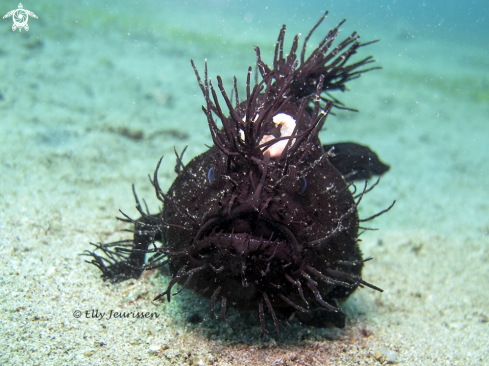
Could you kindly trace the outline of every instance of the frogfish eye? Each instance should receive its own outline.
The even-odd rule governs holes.
[[[305,177],[304,176],[301,180],[300,194],[303,195],[305,193],[307,186],[307,181]]]
[[[207,177],[208,182],[211,184],[213,184],[215,181],[215,172],[214,167],[211,167],[208,172]]]

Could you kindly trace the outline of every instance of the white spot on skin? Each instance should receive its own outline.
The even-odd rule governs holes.
[[[283,113],[279,113],[273,117],[273,121],[277,128],[280,126],[280,137],[291,136],[296,126],[296,120],[291,116],[287,114]],[[285,139],[277,142],[272,145],[268,148],[266,152],[269,153],[271,158],[278,157],[281,155],[287,144],[289,140]],[[275,136],[271,135],[264,135],[262,139],[260,140],[259,145],[261,145],[276,138]],[[244,141],[245,139],[244,130],[239,130],[240,138]],[[243,117],[243,121],[245,121],[246,117]],[[293,139],[292,144],[296,141]]]
[[[279,113],[273,117],[273,122],[274,122],[276,126],[281,125],[281,136],[291,136],[296,126],[296,120],[291,116],[287,114],[283,113]]]
[[[291,136],[296,126],[296,120],[291,116],[287,114],[283,113],[279,113],[273,117],[273,121],[277,128],[280,126],[280,137]],[[288,143],[288,139],[284,139],[277,142],[268,148],[266,152],[269,152],[271,158],[280,156]],[[260,140],[260,145],[276,138],[272,135],[264,135],[261,141]],[[293,139],[292,144],[296,141]]]

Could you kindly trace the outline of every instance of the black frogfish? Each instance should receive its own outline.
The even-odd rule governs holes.
[[[259,79],[252,84],[252,68],[248,69],[244,98],[239,94],[236,77],[231,91],[226,91],[221,78],[217,75],[217,85],[208,78],[206,63],[204,78],[200,76],[192,60],[192,65],[205,100],[203,109],[214,145],[185,165],[182,161],[183,154],[176,153],[176,171],[178,175],[168,191],[163,193],[158,181],[159,162],[151,180],[158,198],[164,205],[161,213],[151,214],[143,209],[135,193],[137,208],[142,217],[134,220],[125,215],[125,220],[134,224],[133,240],[96,245],[96,251],[87,253],[106,279],[116,281],[139,277],[143,271],[168,266],[172,278],[166,290],[155,299],[165,297],[170,301],[173,287],[177,284],[210,299],[210,312],[214,315],[217,308],[226,323],[226,308],[256,309],[261,326],[261,337],[264,333],[266,312],[271,316],[278,333],[283,321],[294,313],[301,322],[318,326],[345,327],[345,316],[339,306],[358,286],[383,291],[361,278],[361,272],[365,261],[358,244],[359,224],[378,215],[360,221],[357,208],[362,198],[371,188],[366,186],[355,194],[353,181],[384,174],[388,169],[368,147],[349,142],[322,146],[318,136],[332,108],[348,109],[329,94],[333,91],[346,89],[345,83],[376,67],[364,67],[374,61],[371,56],[353,63],[349,61],[359,48],[373,42],[360,43],[356,32],[333,47],[342,23],[329,31],[311,54],[306,54],[307,41],[326,17],[327,11],[308,34],[298,54],[299,34],[294,39],[290,51],[284,55],[285,24],[279,32],[272,65],[267,65],[262,59],[259,47],[255,47]],[[224,102],[219,102],[218,93]]]

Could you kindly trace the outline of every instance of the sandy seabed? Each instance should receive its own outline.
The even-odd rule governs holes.
[[[383,41],[363,50],[363,55],[374,54],[384,70],[366,74],[352,83],[342,99],[361,113],[341,112],[329,117],[322,142],[354,141],[371,146],[392,169],[365,199],[359,213],[365,218],[397,201],[395,207],[372,224],[381,230],[365,232],[361,246],[365,256],[375,257],[365,265],[363,277],[386,290],[382,293],[359,288],[343,306],[349,317],[345,330],[327,330],[303,326],[295,320],[279,335],[272,331],[260,340],[258,314],[228,310],[228,325],[209,318],[207,301],[185,290],[168,304],[151,302],[168,282],[168,278],[151,272],[141,278],[114,285],[101,282],[97,268],[88,265],[80,254],[90,247],[89,242],[109,242],[128,237],[125,225],[115,219],[119,208],[131,216],[137,216],[130,186],[133,182],[154,213],[159,208],[147,176],[165,154],[159,182],[167,189],[175,177],[173,148],[188,146],[186,161],[204,151],[211,140],[201,108],[203,100],[188,59],[193,58],[202,70],[204,58],[208,58],[211,76],[220,73],[229,86],[235,73],[244,86],[246,67],[254,64],[253,44],[260,44],[270,55],[281,22],[292,24],[288,39],[297,31],[307,32],[317,19],[318,10],[306,17],[288,17],[254,27],[253,11],[217,14],[196,5],[193,18],[186,8],[174,8],[171,16],[156,24],[158,9],[120,9],[105,11],[96,4],[71,11],[60,3],[44,1],[36,5],[39,19],[29,18],[30,32],[11,32],[11,20],[2,20],[0,51],[0,295],[0,364],[147,365],[359,365],[396,363],[408,365],[482,365],[489,362],[489,163],[487,148],[489,141],[489,60],[487,47],[429,37],[406,27],[387,32],[368,30]],[[194,324],[187,319],[198,313],[204,321]],[[128,318],[114,318],[114,312],[131,313]],[[203,16],[208,20],[204,29],[196,25]],[[152,10],[147,22],[139,15]],[[157,314],[145,319],[134,314]],[[347,23],[345,32],[354,31]]]

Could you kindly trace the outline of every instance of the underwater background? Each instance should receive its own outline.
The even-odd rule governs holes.
[[[489,5],[484,1],[220,1],[28,1],[22,6],[39,17],[28,17],[29,30],[12,31],[12,16],[0,20],[0,364],[274,365],[337,365],[398,363],[408,365],[481,365],[489,363]],[[254,45],[260,45],[264,61],[270,64],[280,27],[287,23],[286,50],[297,32],[306,35],[326,9],[331,13],[308,43],[312,51],[328,30],[347,17],[339,40],[358,30],[362,41],[382,40],[360,50],[357,60],[372,54],[383,70],[370,72],[347,84],[350,90],[333,96],[360,112],[334,111],[320,135],[322,143],[352,141],[369,146],[392,168],[360,205],[360,215],[367,218],[398,200],[393,209],[370,224],[379,230],[364,233],[361,244],[364,257],[374,257],[365,266],[362,277],[386,290],[382,293],[359,288],[343,306],[349,317],[344,331],[302,326],[296,319],[279,335],[272,331],[260,340],[258,315],[228,310],[228,324],[210,318],[208,301],[184,290],[169,303],[151,302],[167,285],[169,277],[151,273],[141,279],[113,285],[101,282],[98,270],[79,255],[93,243],[108,242],[130,237],[125,225],[115,219],[119,208],[132,217],[137,216],[131,188],[133,182],[153,213],[160,209],[147,175],[152,174],[161,155],[166,156],[160,171],[160,184],[167,190],[174,178],[174,146],[179,152],[188,144],[185,162],[206,150],[212,141],[201,107],[204,101],[189,60],[193,59],[201,73],[207,58],[210,78],[221,75],[227,89],[231,87],[234,74],[243,92],[248,65],[255,66]],[[157,311],[157,319],[96,319],[96,314],[112,311]],[[0,0],[1,16],[19,7],[15,1]]]

